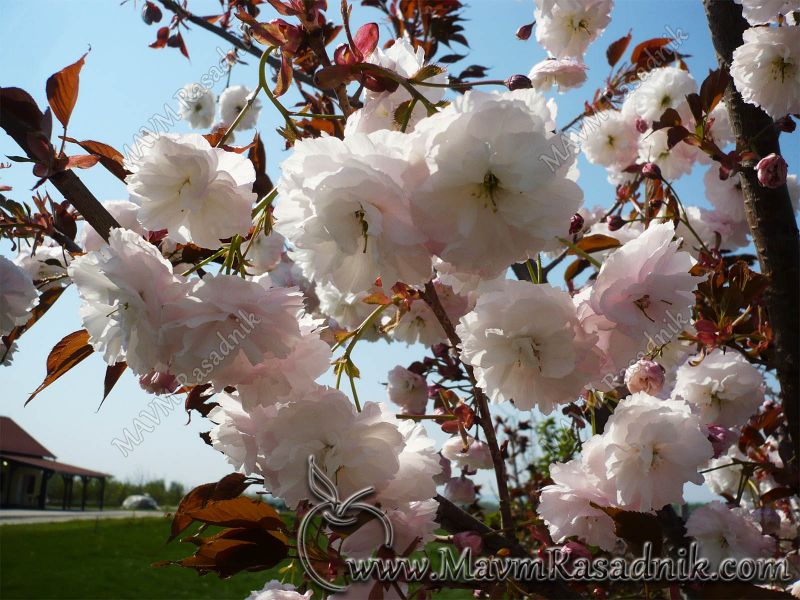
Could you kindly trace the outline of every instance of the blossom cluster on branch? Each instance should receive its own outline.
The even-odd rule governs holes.
[[[253,600],[306,599],[323,590],[296,566],[298,547],[287,541],[316,499],[308,475],[309,456],[343,499],[371,487],[369,501],[393,525],[394,547],[385,549],[379,521],[362,519],[346,527],[317,525],[312,561],[330,582],[347,580],[346,557],[410,557],[434,541],[502,556],[561,547],[584,557],[632,556],[645,540],[669,557],[692,537],[714,566],[724,558],[785,558],[800,579],[798,469],[790,428],[772,385],[774,334],[764,299],[771,282],[755,270],[738,171],[754,150],[736,142],[723,93],[731,85],[774,120],[774,132],[791,133],[800,108],[800,40],[797,1],[737,0],[751,25],[729,71],[713,71],[698,85],[674,39],[643,40],[622,64],[632,33],[608,46],[609,77],[568,127],[558,130],[557,103],[544,93],[580,87],[587,79],[583,55],[610,23],[613,0],[535,0],[535,24],[521,26],[517,38],[535,37],[549,55],[526,75],[486,81],[479,65],[451,74],[460,54],[435,58],[440,45],[465,44],[460,2],[363,1],[383,12],[398,37],[380,45],[377,23],[350,30],[351,7],[343,3],[340,26],[329,20],[326,0],[225,0],[220,16],[198,18],[177,2],[160,2],[173,15],[152,46],[188,49],[180,31],[195,22],[235,43],[232,54],[247,48],[262,56],[251,87],[227,86],[220,96],[194,83],[182,89],[181,117],[198,133],[163,133],[138,156],[125,159],[109,145],[65,137],[84,58],[47,80],[49,107],[43,114],[25,91],[4,87],[2,126],[24,149],[40,183],[50,180],[66,197],[60,205],[38,192],[33,207],[0,196],[0,231],[18,253],[13,261],[0,256],[0,363],[9,364],[20,338],[70,285],[80,294],[82,328],[54,347],[40,391],[94,351],[107,363],[106,395],[124,370],[130,370],[149,394],[186,394],[186,407],[210,422],[205,441],[223,454],[236,473],[191,491],[175,515],[173,538],[194,521],[229,527],[208,538],[193,537],[198,553],[177,564],[224,576],[290,561],[287,582],[270,581]],[[387,398],[359,399],[354,347],[379,341],[407,343],[426,355],[388,372]],[[275,186],[267,182],[263,141],[232,145],[268,111],[279,120],[288,151]],[[94,206],[63,181],[99,163],[121,179],[129,198]],[[349,597],[426,598],[449,584],[432,580],[354,584]],[[586,206],[577,168],[577,153],[605,169],[614,190],[610,206]],[[800,188],[782,156],[756,156],[763,188],[787,187],[796,211]],[[724,500],[696,509],[684,523],[672,507],[684,503],[684,486],[704,483]],[[240,503],[249,484],[284,500],[291,519]],[[570,594],[600,598],[640,594],[637,584],[607,582],[594,587],[570,583]],[[706,206],[686,205],[673,184],[702,167]],[[521,596],[527,584],[473,582],[470,589],[479,597]],[[500,514],[491,514],[475,476],[479,470],[493,472]],[[443,505],[473,525],[441,536]],[[60,151],[49,141],[54,115],[65,129]],[[147,1],[142,9],[147,24],[164,18],[156,3]],[[489,550],[489,527],[503,539],[503,551]],[[296,107],[284,103],[293,84],[302,100]],[[674,581],[666,584],[675,598],[691,588]],[[336,387],[317,382],[332,366]],[[341,31],[346,38],[330,55],[327,46]],[[89,154],[66,156],[68,140]],[[492,415],[495,405],[506,405],[513,418]],[[563,261],[564,287],[550,281]],[[228,554],[228,544],[260,550]],[[786,581],[759,581],[760,586],[786,587]],[[448,438],[437,448],[435,429]]]

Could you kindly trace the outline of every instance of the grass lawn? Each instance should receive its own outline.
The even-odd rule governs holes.
[[[4,600],[29,599],[118,599],[129,598],[138,600],[183,598],[192,599],[244,599],[252,590],[260,589],[268,579],[279,577],[273,572],[241,573],[228,580],[220,580],[214,573],[200,577],[194,571],[174,566],[155,568],[150,566],[155,560],[178,559],[192,554],[193,546],[176,541],[166,544],[170,522],[155,518],[138,519],[115,519],[27,525],[5,525],[0,528],[0,597]]]

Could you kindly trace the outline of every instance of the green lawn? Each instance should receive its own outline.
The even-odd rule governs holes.
[[[29,525],[5,525],[0,528],[0,597],[4,600],[29,599],[120,599],[129,598],[138,600],[227,598],[242,600],[254,589],[260,589],[266,580],[276,576],[272,572],[243,573],[222,581],[214,573],[200,577],[194,571],[174,566],[154,568],[150,565],[157,560],[181,558],[192,554],[193,546],[175,541],[165,544],[170,522],[155,518],[83,521]]]

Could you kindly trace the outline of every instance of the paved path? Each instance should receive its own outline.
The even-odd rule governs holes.
[[[0,525],[62,522],[76,520],[135,518],[145,518],[164,517],[166,513],[161,511],[127,510],[108,510],[100,511],[96,510],[76,511],[12,509],[1,509],[0,514]]]

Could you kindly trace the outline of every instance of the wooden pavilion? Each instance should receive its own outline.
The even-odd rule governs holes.
[[[87,487],[92,478],[100,481],[98,507],[102,510],[106,478],[112,475],[55,461],[56,457],[46,448],[9,417],[0,416],[0,505],[4,508],[20,508],[45,509],[48,503],[47,490],[50,479],[55,476],[60,476],[63,480],[63,492],[61,500],[61,509],[65,510],[73,506],[73,485],[76,478],[80,478],[81,486],[80,508],[85,511],[87,499]]]

